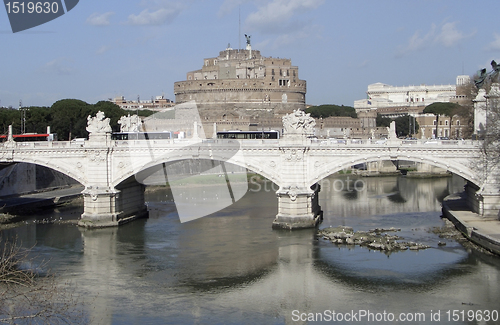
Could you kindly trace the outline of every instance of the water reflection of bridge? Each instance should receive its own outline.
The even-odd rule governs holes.
[[[408,212],[409,210],[422,212],[431,211],[437,211],[441,209],[441,199],[451,193],[462,192],[465,183],[462,178],[455,176],[449,177],[420,179],[417,183],[414,179],[403,177],[384,176],[378,177],[362,177],[350,175],[339,175],[334,178],[330,177],[321,182],[320,200],[325,211],[329,211],[330,214],[341,215],[346,217],[353,216],[368,216]],[[358,186],[351,185],[349,190],[346,185],[340,191],[341,185],[349,182]]]
[[[320,313],[326,310],[348,312],[353,309],[369,309],[377,313],[385,308],[391,312],[426,312],[436,308],[464,302],[481,302],[485,293],[496,288],[497,278],[481,273],[492,267],[462,250],[454,252],[424,251],[419,253],[408,251],[386,256],[380,252],[369,252],[363,248],[337,248],[328,242],[316,241],[314,229],[295,232],[267,230],[265,213],[277,208],[268,192],[252,193],[234,205],[209,218],[204,218],[191,223],[180,224],[176,218],[167,214],[153,215],[148,221],[100,231],[72,228],[61,233],[60,225],[33,225],[25,228],[26,232],[19,237],[27,247],[38,243],[42,252],[52,252],[51,262],[63,271],[61,281],[75,281],[78,293],[87,298],[92,319],[101,324],[111,324],[125,317],[139,317],[152,323],[181,323],[187,319],[195,323],[220,323],[222,316],[227,323],[240,323],[249,316],[254,323],[269,323],[269,317],[275,317],[279,322],[292,323],[292,311]],[[383,182],[374,194],[381,195],[392,189],[393,183]],[[400,184],[397,189],[404,196],[411,191]],[[338,205],[349,205],[357,200],[345,200]],[[447,258],[432,259],[433,254],[442,254]],[[262,203],[261,207],[253,208],[255,200]],[[364,263],[355,263],[356,258],[363,259]],[[392,202],[388,201],[383,204],[390,208]],[[436,193],[443,188],[439,184]],[[470,266],[479,265],[480,270]]]

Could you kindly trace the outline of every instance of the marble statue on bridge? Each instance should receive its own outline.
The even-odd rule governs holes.
[[[137,115],[132,115],[132,117],[129,113],[128,116],[122,116],[118,122],[116,123],[120,124],[120,132],[140,132],[142,122],[141,118]]]
[[[87,123],[88,125],[86,129],[89,133],[100,134],[102,134],[111,133],[112,131],[110,124],[110,120],[109,118],[105,118],[105,114],[101,111],[98,111],[95,117],[91,117],[90,114],[87,118]]]
[[[492,83],[499,83],[500,81],[500,64],[497,64],[495,60],[491,60],[492,71],[488,72],[486,68],[479,70],[474,78],[474,83],[478,89],[482,88],[485,82],[488,80]]]
[[[316,124],[315,120],[308,114],[301,110],[297,109],[293,113],[285,115],[282,119],[284,130],[284,134],[287,135],[306,136],[310,136],[314,135],[314,128]]]

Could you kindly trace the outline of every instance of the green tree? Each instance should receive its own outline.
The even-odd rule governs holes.
[[[392,119],[385,117],[378,113],[377,112],[376,122],[376,126],[379,127],[389,127],[392,120]]]
[[[329,104],[327,105],[311,106],[305,110],[306,113],[310,113],[312,118],[326,118],[332,116],[343,116],[357,118],[357,115],[355,110],[353,107],[341,105],[342,106]]]
[[[51,122],[52,131],[58,134],[58,140],[70,140],[76,137],[85,137],[88,135],[84,132],[87,122],[87,117],[91,112],[91,108],[89,104],[83,101],[75,99],[66,99],[55,102],[51,107]]]
[[[49,127],[52,121],[50,108],[46,107],[28,107],[26,110],[26,127],[25,131],[28,133],[45,133],[48,125]]]
[[[398,137],[404,137],[408,136],[413,135],[413,128],[418,134],[419,125],[415,118],[408,115],[403,116],[393,119],[377,114],[376,121],[376,127],[389,127],[391,122],[394,121],[396,122],[396,133]],[[415,125],[412,124],[415,123]]]
[[[413,135],[413,129],[415,129],[416,133],[418,133],[419,127],[419,125],[415,118],[411,116],[407,115],[405,116],[401,116],[395,119],[396,125],[396,133],[398,137],[405,137]],[[415,126],[412,124],[415,123]]]
[[[100,101],[95,104],[91,106],[90,115],[94,116],[99,111],[104,112],[105,116],[110,118],[110,124],[114,132],[119,131],[118,119],[123,116],[129,114],[130,112],[124,110],[114,103],[107,101]],[[87,124],[87,120],[85,118],[85,129]]]
[[[122,109],[117,105],[111,102],[105,101],[100,101],[95,104],[89,104],[83,101],[75,99],[64,99],[56,102],[50,107],[24,107],[26,113],[25,132],[30,133],[45,133],[49,125],[52,133],[58,133],[58,140],[70,140],[74,138],[84,138],[88,136],[86,129],[87,125],[87,118],[89,115],[94,116],[99,111],[105,112],[106,117],[110,117],[110,124],[114,131],[119,131],[119,126],[117,122],[121,116],[131,113]],[[9,125],[13,125],[13,133],[18,135],[21,131],[21,111],[16,109],[0,108],[0,132],[7,135]],[[150,115],[151,111],[144,111],[144,116]]]
[[[0,108],[0,126],[1,130],[0,130],[2,134],[7,134],[9,125],[13,125],[13,132],[15,133],[19,133],[20,131],[20,119],[21,115],[19,110],[8,108]]]

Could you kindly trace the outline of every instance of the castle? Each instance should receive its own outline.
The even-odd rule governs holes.
[[[296,109],[305,109],[306,81],[299,79],[298,66],[293,66],[290,59],[263,57],[259,50],[252,50],[248,35],[246,49],[233,49],[229,46],[216,57],[204,59],[204,63],[201,69],[187,73],[186,81],[174,82],[175,103],[180,104],[195,100],[201,115],[205,118],[214,120],[230,116],[237,118],[245,117],[256,118],[274,118],[291,112]]]

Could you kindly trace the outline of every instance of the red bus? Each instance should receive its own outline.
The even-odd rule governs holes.
[[[57,134],[50,134],[44,133],[46,134],[30,133],[27,133],[23,134],[17,134],[13,135],[13,137],[14,141],[19,142],[24,142],[43,141],[57,141]],[[4,142],[7,141],[8,136],[6,135],[0,135],[0,141]]]

